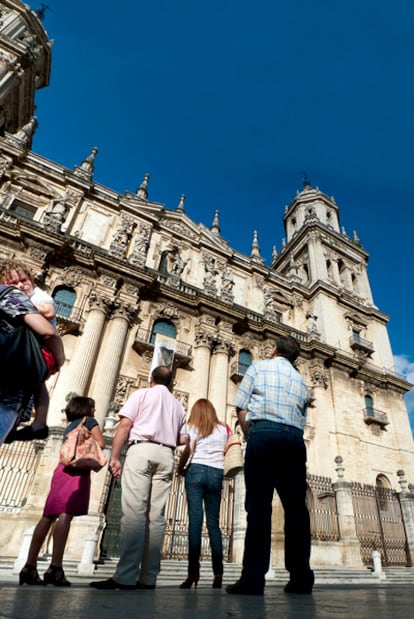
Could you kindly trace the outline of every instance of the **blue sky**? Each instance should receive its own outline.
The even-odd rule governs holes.
[[[292,0],[283,3],[272,0],[258,0],[254,3],[243,0],[159,0],[155,2],[125,1],[111,4],[90,0],[73,0],[69,3],[48,0],[44,24],[50,38],[54,39],[50,87],[36,93],[38,125],[33,151],[70,168],[81,162],[94,146],[98,146],[94,180],[120,192],[136,190],[146,172],[150,174],[149,198],[174,210],[182,193],[186,195],[186,212],[193,220],[211,226],[215,209],[220,211],[221,234],[237,250],[250,254],[253,230],[257,230],[262,255],[270,265],[272,246],[281,247],[284,208],[301,188],[305,170],[313,186],[334,197],[340,208],[341,222],[350,236],[355,229],[365,249],[370,253],[368,272],[376,305],[391,317],[389,332],[398,370],[414,383],[414,331],[411,324],[414,301],[412,250],[414,187],[414,84],[412,79],[414,3],[410,0],[400,0],[397,7],[383,0]],[[414,390],[406,397],[414,425]]]

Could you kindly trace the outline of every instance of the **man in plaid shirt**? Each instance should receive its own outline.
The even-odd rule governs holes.
[[[315,576],[309,565],[311,545],[309,514],[306,505],[306,451],[303,434],[310,395],[304,379],[292,365],[299,355],[300,349],[298,342],[290,336],[277,336],[271,358],[253,363],[248,369],[233,400],[241,427],[247,440],[244,470],[245,475],[247,524],[242,574],[236,583],[227,587],[227,593],[264,595],[265,575],[269,568],[271,543],[272,494],[277,490],[285,512],[285,565],[290,574],[290,580],[283,590],[287,593],[311,594]]]

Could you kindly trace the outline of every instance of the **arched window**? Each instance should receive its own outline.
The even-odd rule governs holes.
[[[376,487],[379,488],[383,488],[390,489],[392,488],[391,483],[387,476],[383,474],[378,474],[376,480]]]
[[[252,361],[252,357],[251,353],[247,350],[245,349],[241,349],[243,350],[240,350],[238,358],[239,372],[244,375],[250,365],[251,365]]]
[[[75,304],[76,298],[76,292],[71,288],[64,286],[59,286],[54,290],[52,295],[54,299],[56,307],[56,312],[57,316],[68,318],[71,316],[72,310]]]
[[[390,507],[391,501],[390,492],[391,494],[391,485],[390,481],[387,476],[383,474],[379,474],[376,479],[376,493],[380,510],[385,513]]]
[[[170,321],[164,320],[158,320],[154,323],[151,335],[150,341],[153,345],[155,343],[155,339],[157,334],[161,334],[174,339],[176,338],[176,328],[174,324]]]

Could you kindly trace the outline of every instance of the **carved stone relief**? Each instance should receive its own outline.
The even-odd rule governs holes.
[[[327,371],[323,364],[321,360],[317,359],[309,363],[310,380],[312,387],[322,387],[325,389],[327,389],[329,381]]]
[[[131,389],[134,384],[134,380],[132,378],[120,375],[119,375],[116,386],[115,399],[119,403],[123,404],[129,396]]]
[[[79,268],[75,267],[64,267],[62,274],[62,280],[65,285],[75,288],[83,281],[85,280],[86,272]]]

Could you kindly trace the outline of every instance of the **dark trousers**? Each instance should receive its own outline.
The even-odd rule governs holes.
[[[246,498],[247,524],[243,562],[242,580],[250,585],[260,587],[264,586],[265,575],[269,568],[271,543],[271,530],[272,500],[275,488],[278,493],[285,512],[285,567],[289,571],[291,581],[297,583],[308,583],[312,576],[309,564],[311,545],[309,513],[305,503],[306,495],[306,451],[302,432],[294,427],[267,421],[252,422],[249,427],[244,469],[246,489]]]
[[[205,508],[206,522],[211,547],[213,574],[218,575],[223,575],[223,561],[222,536],[219,524],[219,519],[223,478],[223,469],[199,464],[191,464],[186,472],[185,483],[188,507],[189,527],[188,543],[189,547],[189,557],[188,574],[193,575],[199,574],[200,564],[201,540],[203,517],[203,503]]]

